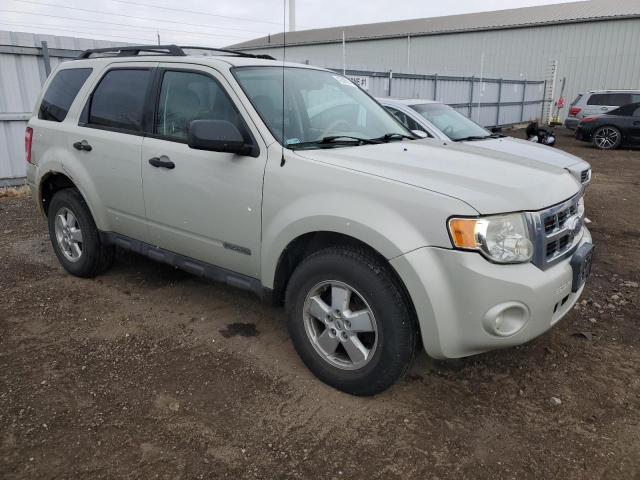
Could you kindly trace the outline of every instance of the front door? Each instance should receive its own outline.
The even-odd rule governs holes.
[[[151,243],[161,248],[255,278],[259,277],[261,224],[262,183],[267,154],[261,138],[253,126],[243,120],[248,117],[243,107],[223,76],[208,67],[192,65],[161,64],[158,73],[160,78],[153,132],[144,138],[142,150],[142,171],[144,198]],[[189,122],[198,119],[228,120],[251,136],[253,142],[259,142],[260,154],[256,157],[192,149],[186,143]]]

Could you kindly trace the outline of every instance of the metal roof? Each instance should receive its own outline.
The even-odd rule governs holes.
[[[399,37],[431,35],[501,29],[505,29],[571,23],[577,23],[626,18],[640,18],[640,0],[592,0],[567,3],[447,16],[375,23],[306,30],[286,33],[286,46],[342,42],[343,31],[347,41],[353,41]],[[282,46],[284,38],[283,32],[233,45],[228,48],[243,49],[267,48]]]

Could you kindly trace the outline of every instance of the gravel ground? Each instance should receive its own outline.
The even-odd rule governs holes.
[[[266,306],[248,293],[203,281],[133,254],[119,253],[113,269],[92,281],[70,277],[56,263],[43,220],[36,215],[30,198],[0,198],[0,475],[3,479],[66,478],[323,478],[624,479],[640,478],[640,336],[638,306],[640,302],[640,151],[599,152],[574,141],[568,132],[558,130],[558,146],[591,161],[596,175],[585,200],[597,251],[593,273],[580,304],[551,331],[524,346],[450,362],[436,362],[421,354],[403,381],[375,398],[354,398],[322,385],[307,371],[296,355],[286,333],[283,310]]]

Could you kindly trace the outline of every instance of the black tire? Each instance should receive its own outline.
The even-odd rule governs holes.
[[[595,148],[606,150],[612,150],[618,148],[622,142],[622,134],[619,128],[609,125],[605,125],[596,129],[592,137],[592,143]]]
[[[114,247],[103,243],[89,209],[81,194],[76,189],[66,188],[55,193],[48,207],[48,223],[50,239],[57,258],[63,267],[70,273],[75,276],[87,278],[93,277],[104,272],[112,265],[114,256]],[[64,254],[56,236],[55,226],[56,216],[63,209],[68,209],[75,217],[82,234],[82,252],[76,261],[70,261]]]
[[[385,262],[364,249],[352,247],[336,247],[319,251],[309,256],[296,268],[289,281],[285,298],[288,317],[288,328],[294,347],[305,364],[320,380],[342,391],[355,395],[368,396],[382,392],[402,377],[409,367],[416,348],[417,330],[404,296]],[[353,370],[343,370],[329,363],[315,348],[306,330],[304,309],[307,296],[315,286],[326,281],[341,282],[355,289],[372,310],[377,326],[377,345],[368,362],[363,367]]]

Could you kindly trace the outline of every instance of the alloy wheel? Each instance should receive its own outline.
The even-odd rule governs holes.
[[[594,138],[596,144],[599,148],[604,149],[610,149],[617,145],[619,141],[620,134],[618,130],[611,128],[604,127],[600,129],[595,133]]]
[[[376,320],[372,310],[360,293],[350,286],[340,281],[323,281],[314,286],[307,295],[303,310],[305,329],[307,335],[317,353],[327,362],[335,367],[346,370],[354,370],[359,369],[367,365],[374,355],[378,346],[378,330]]]
[[[59,247],[66,259],[72,262],[76,262],[81,258],[83,250],[83,237],[81,229],[77,219],[73,212],[66,207],[62,207],[57,211],[55,219],[55,236]]]

